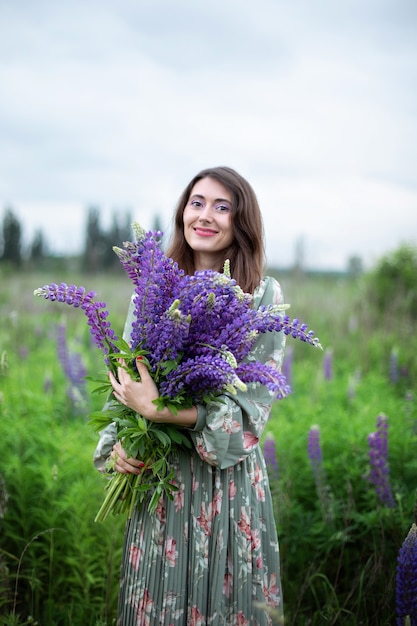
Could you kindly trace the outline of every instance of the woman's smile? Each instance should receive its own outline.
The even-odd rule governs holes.
[[[211,237],[217,234],[217,231],[215,230],[198,227],[195,227],[194,230],[196,234],[202,237]]]

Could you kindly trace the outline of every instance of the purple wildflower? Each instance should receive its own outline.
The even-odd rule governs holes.
[[[330,488],[327,482],[326,474],[323,465],[323,459],[320,438],[320,428],[317,424],[310,428],[308,435],[308,455],[316,487],[317,494],[319,499],[320,506],[323,516],[326,521],[330,521],[333,517],[332,500],[330,492]]]
[[[98,302],[94,301],[95,291],[86,292],[85,288],[73,285],[67,286],[64,282],[59,285],[53,283],[34,290],[34,295],[53,301],[65,303],[76,308],[81,308],[87,317],[88,323],[94,342],[102,351],[107,364],[109,353],[116,351],[115,344],[117,337],[111,327],[111,323],[107,320],[108,314],[105,302]]]
[[[408,623],[411,626],[417,626],[417,525],[413,523],[399,551],[397,560],[396,581],[396,609],[397,617],[396,622],[397,626],[404,626]]]
[[[80,354],[70,352],[68,346],[65,325],[60,324],[57,328],[57,351],[59,360],[68,383],[67,393],[73,405],[85,402],[86,392],[85,377],[87,373]]]
[[[244,362],[238,366],[236,372],[240,379],[246,383],[255,382],[267,387],[273,396],[277,399],[282,399],[286,397],[291,393],[291,389],[287,382],[285,375],[279,372],[272,366],[258,362]]]
[[[6,483],[4,479],[2,474],[0,474],[0,519],[4,517],[6,512],[7,512],[7,504],[9,497],[6,486]]]
[[[294,350],[292,346],[287,346],[285,356],[283,363],[283,373],[286,379],[289,386],[292,387],[292,383],[293,375],[292,375],[294,355]]]
[[[137,225],[134,226],[136,242],[124,242],[124,249],[114,248],[124,268],[132,280],[135,287],[135,294],[133,300],[135,305],[131,341],[131,345],[133,349],[140,345],[153,344],[147,336],[153,332],[163,316],[173,303],[177,295],[178,284],[184,273],[173,260],[165,256],[159,245],[163,234],[159,231],[146,232]]]
[[[182,355],[189,331],[190,320],[189,316],[185,316],[179,308],[179,300],[175,300],[171,306],[160,316],[160,323],[148,328],[147,345],[153,346],[152,351],[148,356],[152,371],[156,373],[156,379],[158,379],[158,373],[160,369],[164,370],[164,367],[167,361],[174,361]]]
[[[279,478],[279,470],[277,456],[276,446],[276,442],[274,437],[271,433],[267,433],[266,437],[265,437],[263,449],[265,461],[271,478],[275,480]]]
[[[315,425],[310,428],[308,435],[308,455],[316,485],[321,481],[323,472],[323,462],[321,446],[320,439],[320,429],[318,425]]]
[[[368,437],[370,466],[371,468],[367,480],[373,484],[377,495],[382,503],[388,507],[395,507],[395,503],[390,484],[389,477],[388,450],[388,417],[380,413],[377,418],[377,428],[376,432],[370,433]]]
[[[235,393],[237,388],[241,386],[241,382],[237,377],[234,368],[223,357],[216,355],[211,356],[205,355],[201,355],[182,362],[171,372],[169,376],[161,382],[159,390],[162,397],[173,398],[178,395],[184,396],[192,400],[196,401],[210,394],[218,394],[226,390]]]

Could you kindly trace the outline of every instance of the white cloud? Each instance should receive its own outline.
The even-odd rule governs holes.
[[[81,236],[87,205],[99,204],[107,216],[115,206],[133,207],[139,219],[158,211],[167,225],[176,200],[191,175],[206,165],[229,164],[248,178],[260,197],[267,227],[269,259],[284,265],[293,260],[295,241],[303,236],[309,264],[342,268],[351,254],[359,254],[369,261],[416,232],[417,184],[415,165],[417,157],[416,88],[410,79],[417,71],[417,45],[413,34],[417,20],[414,3],[404,0],[357,0],[341,5],[329,1],[288,3],[276,0],[204,3],[128,0],[116,4],[107,0],[59,4],[44,0],[35,1],[1,8],[0,72],[3,94],[0,104],[0,125],[4,148],[0,157],[0,207],[10,202],[24,218],[29,237],[35,225],[44,229],[58,250],[72,229],[72,246]]]

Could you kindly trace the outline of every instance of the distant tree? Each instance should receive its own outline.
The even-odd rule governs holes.
[[[300,274],[304,271],[305,259],[305,243],[303,238],[299,237],[296,242],[295,247],[295,253],[294,270],[296,274]]]
[[[105,234],[101,231],[99,209],[95,207],[88,208],[85,244],[82,261],[82,267],[84,271],[96,273],[103,269],[103,257],[105,253],[106,243],[106,239]]]
[[[368,289],[369,299],[372,299],[381,312],[389,312],[394,321],[398,313],[407,313],[413,320],[417,320],[417,246],[405,244],[381,258],[374,269],[368,276]]]
[[[155,214],[153,219],[153,223],[152,230],[156,230],[163,231],[161,219],[159,214]]]
[[[117,246],[121,247],[124,241],[130,240],[132,236],[132,231],[131,227],[132,219],[129,211],[125,211],[124,213],[120,213],[120,211],[113,211],[111,227],[106,235],[106,250],[105,250],[103,263],[106,268],[117,266],[119,265],[119,261],[113,250],[113,246]]]
[[[34,237],[30,249],[30,258],[33,262],[37,263],[43,260],[45,256],[47,251],[45,242],[43,234],[41,230],[37,230],[34,235]]]
[[[362,258],[358,256],[354,255],[356,256],[351,256],[348,261],[348,274],[353,277],[357,277],[361,275],[363,272],[363,265]]]
[[[2,232],[3,245],[2,254],[0,260],[8,262],[16,266],[21,266],[22,254],[21,250],[22,244],[21,240],[22,232],[21,225],[11,208],[7,208],[3,219]]]

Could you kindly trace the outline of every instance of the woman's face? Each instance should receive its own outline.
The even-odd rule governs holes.
[[[234,234],[232,223],[232,195],[230,191],[215,179],[207,177],[198,181],[191,190],[190,196],[183,212],[184,236],[187,242],[194,251],[194,261],[196,270],[209,269],[218,269],[218,260],[222,258],[222,253],[233,242]]]

